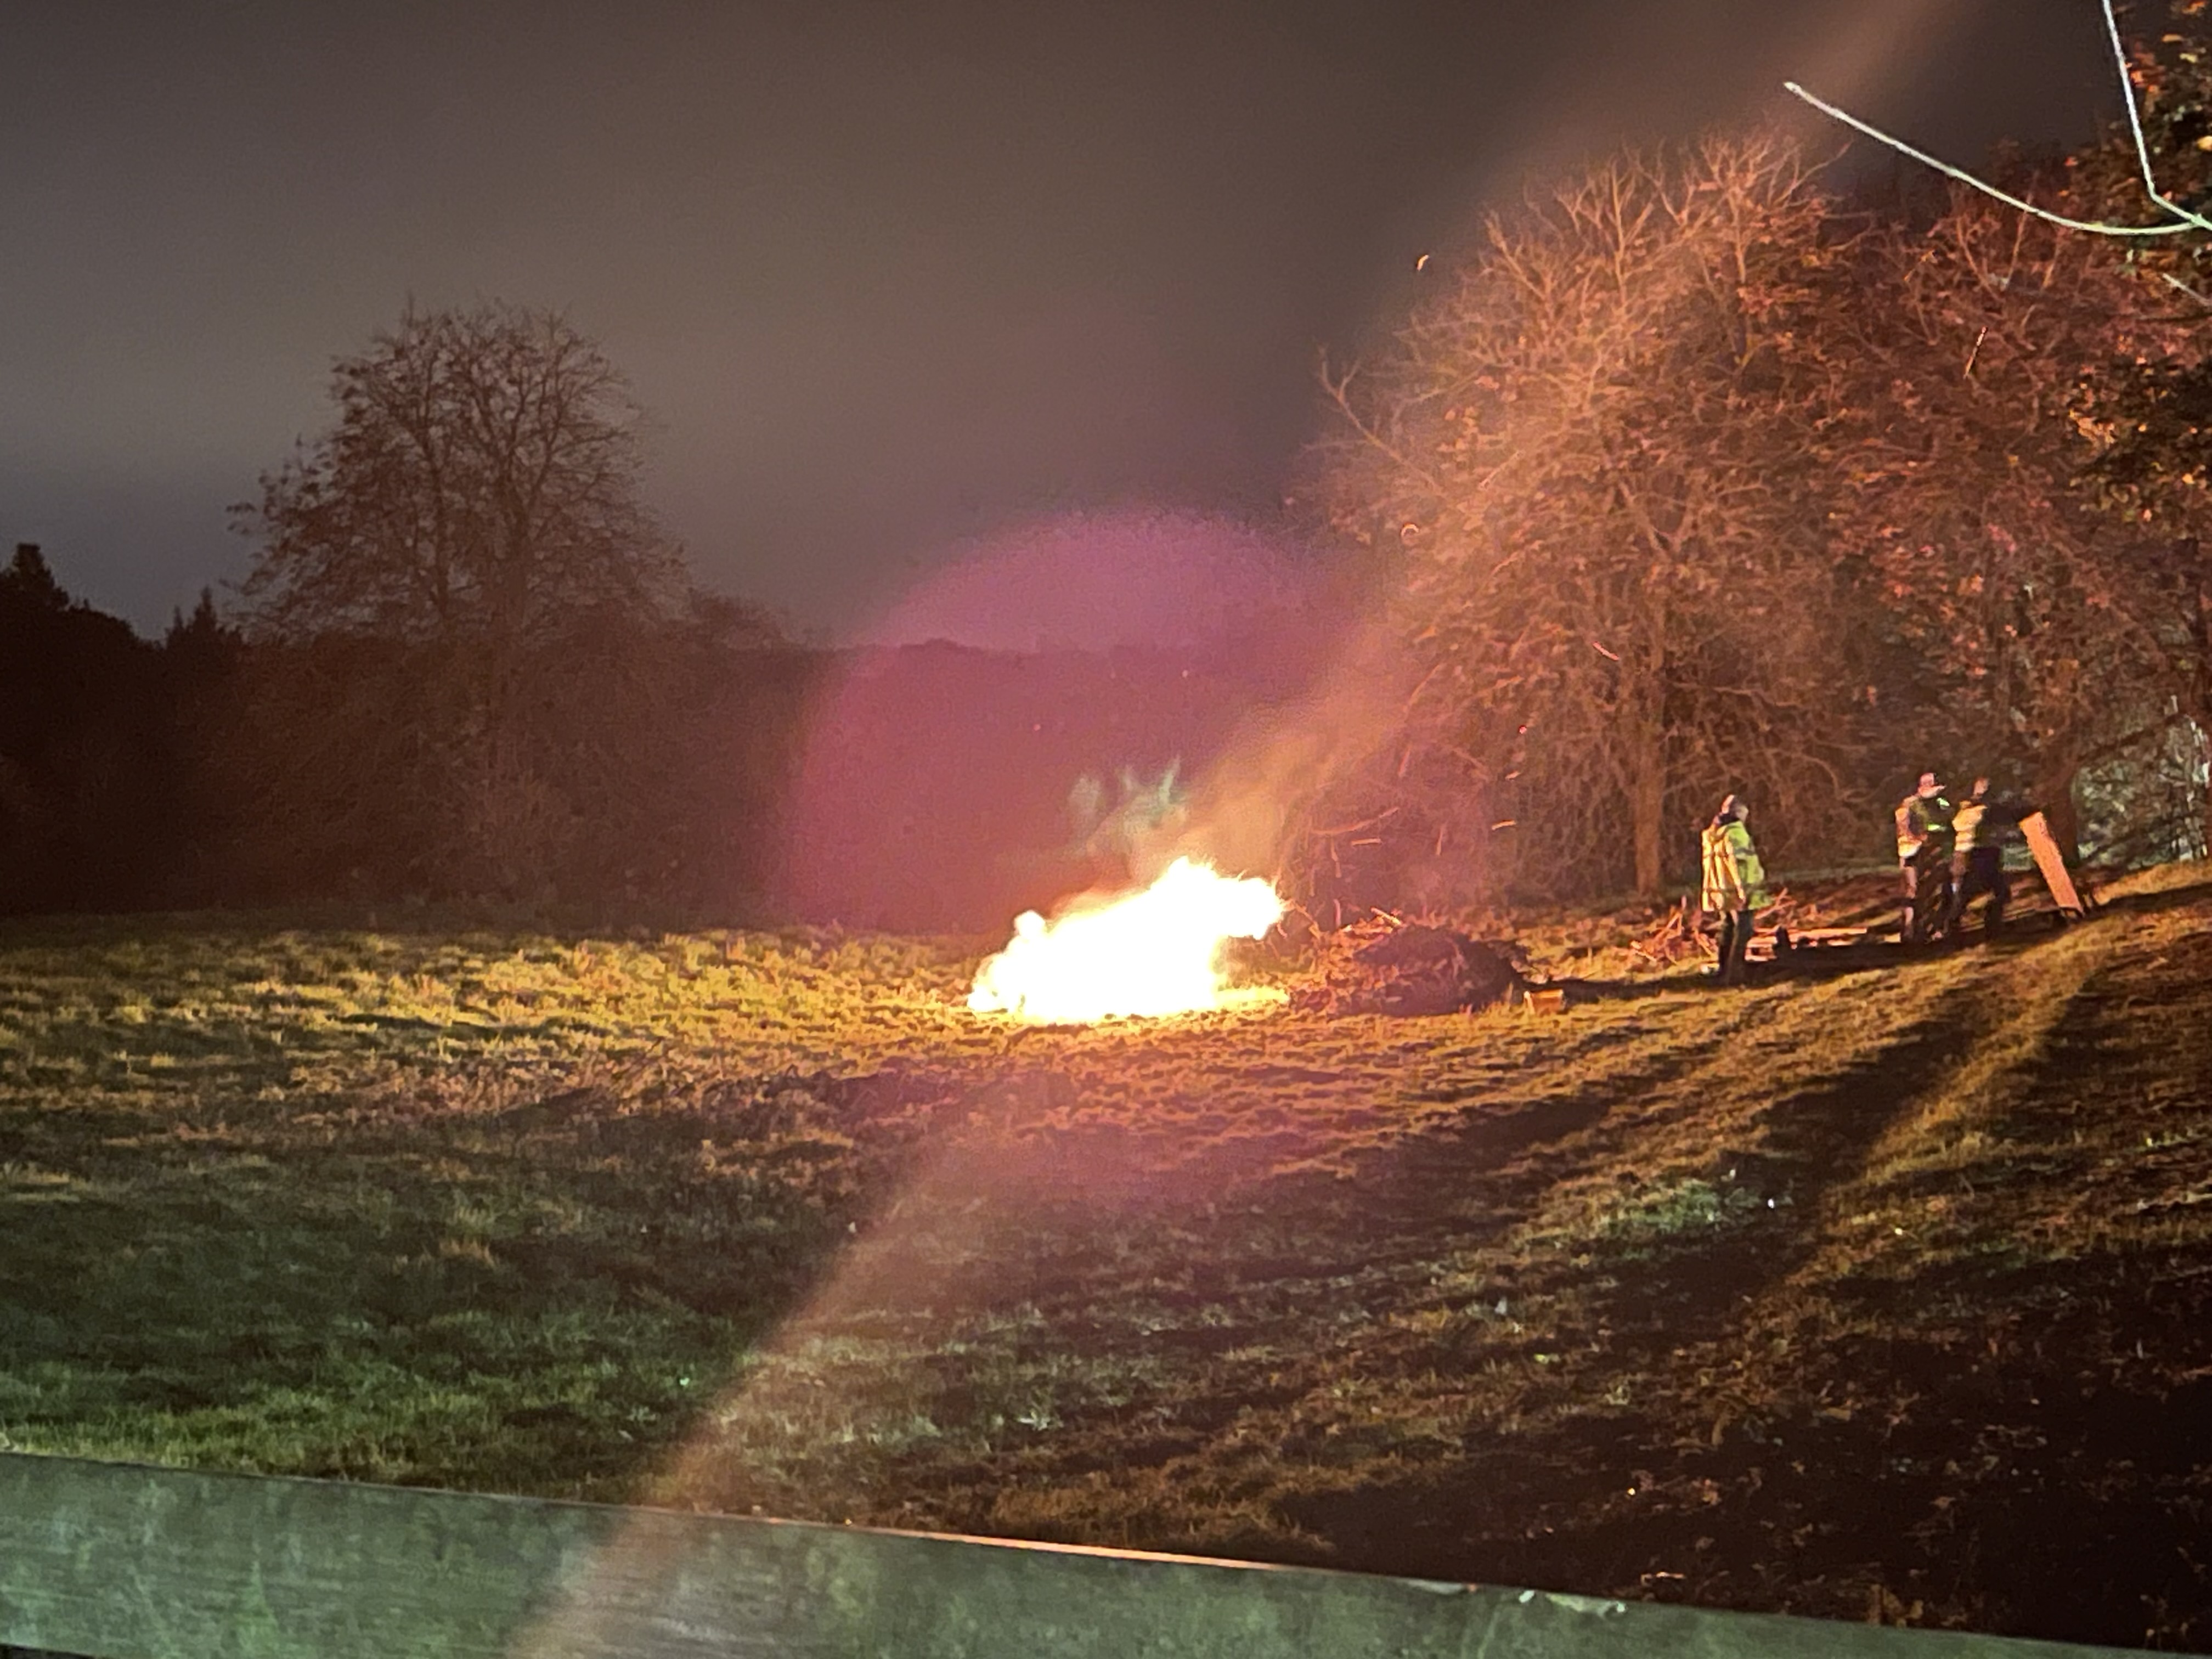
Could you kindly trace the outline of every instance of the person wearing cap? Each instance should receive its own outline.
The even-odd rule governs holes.
[[[1917,943],[1944,920],[1943,878],[1948,873],[1951,808],[1933,771],[1923,771],[1915,789],[1894,810],[1896,843],[1903,887],[1902,939]]]
[[[1971,793],[1959,807],[1952,821],[1954,847],[1951,868],[1953,893],[1943,924],[1946,935],[1954,933],[1964,920],[1968,905],[1978,896],[1988,896],[1982,921],[1985,936],[1994,936],[2000,932],[2009,898],[2009,884],[2003,868],[2002,845],[2007,829],[2019,816],[2014,809],[1992,799],[1989,778],[1977,778]]]
[[[1730,793],[1701,836],[1702,909],[1720,918],[1715,977],[1724,984],[1740,984],[1744,977],[1746,951],[1753,927],[1755,911],[1771,905],[1762,864],[1746,824],[1747,805]]]

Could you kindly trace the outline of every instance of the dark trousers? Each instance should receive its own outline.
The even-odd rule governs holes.
[[[1988,900],[1984,916],[1984,932],[1993,934],[2000,931],[2009,897],[2009,884],[2002,866],[2001,848],[1978,847],[1954,856],[1953,869],[1954,892],[1946,927],[1955,927],[1963,919],[1972,900],[1986,894]]]
[[[1940,855],[1932,855],[1925,846],[1902,864],[1903,910],[1901,937],[1909,943],[1922,942],[1940,930],[1948,920],[1947,872]]]
[[[1717,951],[1717,976],[1723,983],[1741,983],[1745,973],[1745,953],[1753,929],[1753,912],[1749,909],[1722,913],[1719,924]]]

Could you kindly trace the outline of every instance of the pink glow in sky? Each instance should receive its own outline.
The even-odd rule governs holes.
[[[891,646],[942,640],[988,649],[1023,652],[1060,648],[1096,650],[1128,645],[1193,646],[1244,636],[1273,626],[1304,608],[1316,575],[1311,559],[1267,535],[1231,520],[1153,508],[1068,514],[982,539],[929,577],[859,636],[863,645]]]

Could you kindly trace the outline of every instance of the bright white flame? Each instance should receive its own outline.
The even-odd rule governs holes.
[[[1220,968],[1221,948],[1230,938],[1259,938],[1283,917],[1285,903],[1265,879],[1226,878],[1206,865],[1179,858],[1152,886],[1098,907],[1080,909],[1048,922],[1035,911],[1020,915],[1007,948],[982,963],[968,1002],[978,1012],[1006,1012],[1037,1022],[1082,1022],[1116,1016],[1158,1016],[1219,1008],[1242,999],[1226,990]]]

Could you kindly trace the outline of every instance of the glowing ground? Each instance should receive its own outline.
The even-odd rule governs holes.
[[[2077,1638],[2203,1646],[2212,1626],[2201,1537],[2212,1482],[2212,883],[2186,866],[2143,878],[2092,924],[1886,969],[1715,994],[1680,974],[1634,980],[1554,1019],[1505,1012],[1419,1021],[1224,1015],[1071,1030],[976,1021],[960,1006],[978,951],[892,939],[729,934],[592,941],[453,932],[278,931],[198,922],[17,925],[0,933],[0,1436],[19,1447],[1144,1546]],[[1523,941],[1587,975],[1565,927]]]

